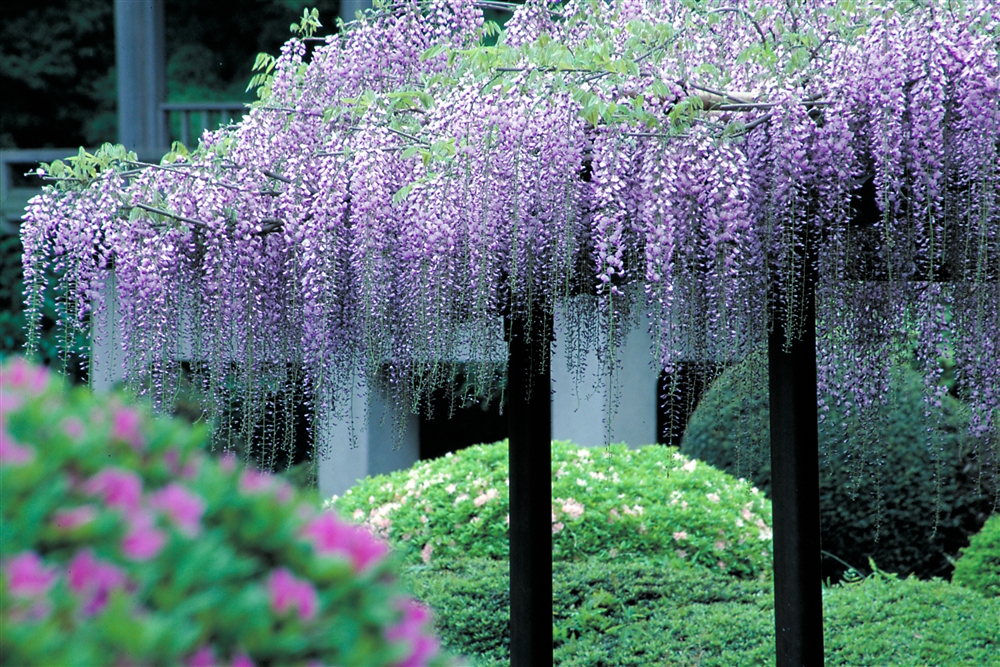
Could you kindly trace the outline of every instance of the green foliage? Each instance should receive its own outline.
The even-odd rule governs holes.
[[[759,667],[774,664],[773,594],[770,582],[742,580],[712,572],[676,568],[655,559],[590,560],[554,563],[554,663],[565,667],[679,665],[710,667]],[[943,581],[900,580],[878,573],[854,584],[829,587],[824,592],[826,664],[830,667],[866,665],[976,667],[1000,664],[1000,650],[995,631],[1000,619],[1000,600],[991,600]],[[473,559],[405,568],[402,577],[414,594],[437,611],[439,633],[447,649],[472,657],[478,667],[499,667],[509,663],[509,580],[507,561]]]
[[[609,560],[638,556],[659,556],[677,567],[715,568],[739,577],[767,577],[771,570],[770,503],[754,488],[702,463],[685,458],[673,448],[654,445],[631,451],[622,444],[600,449],[581,448],[565,441],[552,443],[553,558],[558,561],[595,557]],[[332,502],[339,512],[365,523],[388,539],[408,563],[460,557],[506,558],[508,554],[508,450],[506,442],[471,447],[447,456],[418,463],[409,469],[365,479]]]
[[[824,577],[840,578],[848,565],[863,572],[870,557],[884,570],[927,578],[947,575],[951,568],[949,561],[981,526],[993,509],[995,479],[981,474],[974,444],[967,436],[967,415],[961,403],[946,395],[942,406],[927,417],[922,378],[909,368],[898,368],[891,374],[888,403],[876,417],[877,443],[864,444],[858,436],[844,443],[841,418],[833,408],[819,427],[821,457],[820,482],[823,550],[832,556],[824,559]],[[755,358],[727,370],[704,395],[689,422],[680,450],[735,475],[747,476],[766,493],[770,492],[769,438],[770,432],[766,369],[763,360]],[[855,417],[847,421],[849,433],[856,434],[862,427]]]
[[[71,390],[44,369],[15,358],[0,369],[3,414],[0,441],[0,648],[6,665],[135,664],[170,667],[182,664],[239,664],[294,665],[398,665],[419,653],[419,664],[444,664],[425,628],[425,612],[408,598],[395,578],[385,545],[299,495],[285,480],[238,466],[233,458],[214,460],[202,451],[207,433],[174,419],[155,419],[115,397],[96,396],[81,386]]]
[[[3,234],[0,238],[0,362],[13,355],[26,353],[27,345],[27,323],[23,300],[22,245],[19,236]],[[61,319],[60,308],[52,291],[47,289],[40,307],[41,319],[36,347],[39,361],[52,368],[64,373],[75,382],[86,382],[86,374],[80,365],[80,358],[74,354],[64,355],[59,350],[78,350],[85,341],[75,333],[73,341],[62,340],[66,332],[56,324]]]
[[[969,545],[962,550],[962,555],[956,563],[952,581],[978,591],[989,597],[1000,597],[1000,515],[994,515],[984,525],[981,531],[972,537]]]

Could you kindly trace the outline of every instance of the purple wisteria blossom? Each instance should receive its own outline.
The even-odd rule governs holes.
[[[408,0],[369,14],[309,48],[299,36],[286,42],[261,87],[261,98],[237,126],[203,134],[197,151],[175,150],[159,167],[141,169],[118,147],[89,158],[97,175],[59,164],[43,172],[57,184],[30,202],[22,232],[28,312],[37,327],[42,294],[56,275],[66,290],[64,325],[89,328],[93,312],[113,312],[123,334],[130,380],[158,402],[173,394],[188,349],[210,412],[219,416],[232,398],[243,400],[247,433],[264,413],[262,391],[302,379],[315,415],[344,418],[358,385],[379,384],[406,410],[455,378],[447,360],[474,359],[487,369],[505,364],[504,317],[560,309],[581,326],[568,348],[580,360],[591,349],[613,370],[615,349],[639,314],[650,316],[654,363],[668,370],[683,360],[730,362],[758,352],[777,317],[797,336],[807,282],[816,286],[820,392],[861,415],[876,415],[892,365],[915,362],[928,378],[928,401],[936,400],[943,358],[955,371],[984,452],[994,452],[1000,437],[1000,174],[1000,69],[996,57],[997,7],[989,0],[909,2],[808,0],[764,9],[744,0],[564,2],[558,8],[530,0],[514,13],[495,47],[480,44],[489,27],[473,0]],[[112,272],[118,298],[103,301]],[[486,391],[486,377],[472,377],[473,391]]]

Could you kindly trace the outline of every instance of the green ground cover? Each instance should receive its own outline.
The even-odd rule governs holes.
[[[663,665],[714,667],[760,667],[774,664],[773,592],[770,582],[740,579],[694,568],[678,569],[654,560],[636,558],[610,563],[596,559],[554,563],[554,661],[562,667],[605,667]],[[993,667],[1000,666],[1000,600],[941,580],[900,579],[878,572],[856,583],[832,586],[824,589],[826,667]],[[402,578],[416,596],[436,611],[438,631],[448,651],[467,655],[476,667],[506,667],[509,663],[509,581],[506,561],[471,559],[406,568]]]

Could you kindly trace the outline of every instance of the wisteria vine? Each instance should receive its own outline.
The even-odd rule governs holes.
[[[454,360],[476,360],[484,370],[505,364],[504,316],[562,309],[576,322],[600,322],[574,332],[571,355],[597,348],[610,369],[628,323],[644,312],[651,316],[655,363],[668,371],[683,360],[733,361],[759,350],[777,316],[797,335],[804,285],[812,280],[817,291],[821,390],[847,409],[875,415],[892,365],[909,358],[925,371],[930,402],[940,397],[942,359],[953,366],[973,414],[973,433],[994,459],[1000,435],[1000,175],[1000,13],[990,0],[791,0],[778,7],[750,0],[528,0],[502,29],[483,20],[482,8],[507,6],[491,0],[405,0],[380,5],[333,36],[311,37],[317,22],[304,23],[276,58],[259,57],[258,100],[241,123],[204,134],[196,151],[177,146],[159,165],[143,165],[119,146],[51,165],[39,172],[56,183],[31,201],[22,231],[28,307],[37,327],[40,295],[52,278],[65,286],[65,326],[85,327],[104,304],[102,287],[113,270],[130,376],[163,397],[173,391],[182,358],[198,360],[200,382],[217,408],[236,392],[251,406],[261,388],[275,390],[301,371],[317,413],[344,418],[357,384],[378,383],[411,411],[434,389],[454,380]],[[493,371],[485,370],[472,385],[487,393]]]

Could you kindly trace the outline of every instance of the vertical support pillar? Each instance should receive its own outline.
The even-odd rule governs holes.
[[[355,14],[359,11],[370,8],[372,4],[370,0],[340,0],[340,17],[345,23],[350,22],[355,20]]]
[[[416,415],[409,414],[401,416],[395,412],[397,408],[376,389],[371,387],[357,387],[353,396],[353,424],[349,422],[350,418],[335,421],[327,410],[321,411],[317,418],[315,435],[321,458],[318,462],[318,485],[322,500],[326,500],[334,495],[341,495],[359,480],[371,475],[386,474],[412,466],[419,458],[419,421]],[[402,438],[397,438],[394,431],[396,419],[404,419]]]
[[[166,98],[164,17],[164,0],[115,0],[115,31],[118,104],[119,141],[129,149],[146,155],[166,149],[168,138],[165,119],[160,107]]]
[[[815,288],[812,272],[807,270],[804,288],[801,335],[785,350],[787,323],[777,318],[768,340],[769,372],[774,570],[774,598],[776,633],[776,667],[822,667],[824,661],[818,455],[817,389],[815,309]]]
[[[91,324],[91,344],[89,382],[92,389],[103,394],[110,391],[125,378],[125,360],[124,345],[118,313],[118,304],[115,273],[111,271],[105,280],[102,288],[104,308],[93,314]]]
[[[605,420],[611,419],[611,443],[625,442],[631,449],[657,442],[657,388],[658,372],[654,366],[651,351],[652,342],[647,330],[648,320],[643,318],[638,326],[630,331],[623,347],[618,353],[621,362],[616,391],[620,391],[618,408],[613,414],[608,403],[606,391],[594,391],[605,370],[598,361],[596,352],[590,351],[585,361],[586,369],[579,383],[567,365],[565,351],[558,348],[567,324],[557,313],[555,319],[555,341],[552,352],[551,374],[552,396],[552,437],[556,440],[569,440],[579,445],[590,447],[604,446],[607,430]]]
[[[551,464],[550,347],[553,334],[553,317],[536,308],[531,323],[514,317],[510,323],[507,395],[506,406],[509,422],[510,536],[510,591],[511,667],[551,667],[553,663],[552,609]]]

